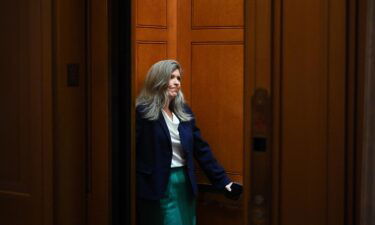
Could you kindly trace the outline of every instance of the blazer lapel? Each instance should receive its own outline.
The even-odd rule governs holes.
[[[188,152],[188,149],[186,145],[186,140],[185,135],[186,129],[185,125],[186,127],[187,122],[183,122],[179,117],[180,121],[180,123],[178,127],[178,129],[180,137],[180,141],[182,149],[186,152]]]
[[[182,147],[183,151],[188,152],[186,145],[185,136],[187,122],[183,122],[179,117],[180,123],[178,127],[178,131],[179,131],[181,147]],[[168,127],[165,120],[161,112],[158,120],[157,120],[168,139],[169,141],[170,146],[172,149],[171,139]]]
[[[163,115],[162,116],[162,111],[159,116],[158,122],[162,128],[163,131],[170,141],[169,141],[171,144],[171,139],[168,127],[167,126],[166,122]]]

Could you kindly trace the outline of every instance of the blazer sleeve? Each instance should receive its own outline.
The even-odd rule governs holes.
[[[196,125],[195,117],[191,110],[187,106],[187,112],[191,114],[194,117],[191,121],[193,132],[193,140],[194,156],[198,163],[205,173],[215,188],[222,189],[231,182],[226,173],[223,167],[219,164],[214,156],[208,143],[202,138],[200,130]]]
[[[136,115],[135,113],[136,121],[136,146],[139,147],[142,143],[141,139],[143,132],[143,120],[141,112],[141,108],[138,106],[136,109]]]
[[[147,124],[146,119],[143,118],[143,111],[142,107],[138,106],[136,109],[136,116],[135,114],[136,120],[136,164],[145,164],[152,165],[153,159],[153,154],[146,150],[148,150],[149,141],[148,140],[149,136],[146,127]]]

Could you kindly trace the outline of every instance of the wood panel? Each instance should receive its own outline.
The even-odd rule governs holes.
[[[215,40],[213,41],[222,42],[242,42],[244,34],[243,29],[239,29],[229,28],[227,29],[209,29],[191,30],[191,41],[194,42],[209,42]]]
[[[232,180],[242,184],[247,174],[244,169],[244,142],[245,138],[244,127],[245,116],[244,111],[244,100],[243,96],[246,88],[249,84],[244,83],[243,59],[244,55],[244,32],[243,28],[244,24],[243,12],[244,8],[244,1],[239,0],[233,1],[216,1],[184,0],[180,2],[178,37],[178,58],[184,67],[185,75],[183,86],[188,100],[197,118],[197,125],[201,128],[203,136],[209,143],[215,156],[225,169]],[[198,199],[197,214],[198,224],[244,224],[247,218],[246,205],[248,195],[246,193],[244,198],[237,202],[227,201],[220,195],[202,191]],[[201,170],[197,167],[198,182],[202,184],[209,183]],[[249,189],[245,186],[245,190]]]
[[[16,225],[26,224],[35,225],[52,223],[52,211],[49,207],[52,202],[52,191],[51,187],[52,177],[52,138],[51,134],[52,130],[51,77],[51,30],[49,21],[51,20],[51,1],[13,1],[5,3],[0,3],[0,29],[3,33],[0,45],[0,74],[0,104],[2,108],[0,135],[0,144],[2,148],[0,155],[0,212],[1,223]]]
[[[224,0],[192,0],[192,13],[191,17],[192,21],[192,28],[195,29],[214,28],[212,29],[231,27],[235,27],[242,28],[244,23],[243,16],[243,8],[244,0],[234,0],[230,1]]]
[[[166,28],[167,24],[167,0],[139,0],[135,1],[137,13],[136,14],[137,21],[136,22],[137,26],[142,27],[143,27]]]
[[[134,96],[137,96],[142,87],[145,78],[150,67],[158,61],[169,58],[175,58],[177,53],[176,32],[177,1],[173,0],[150,1],[142,0],[133,0],[133,6],[136,11],[133,11],[133,18],[137,18],[137,20],[133,27],[133,46],[134,80],[135,84],[134,89]]]
[[[214,150],[217,158],[228,172],[233,174],[242,175],[243,143],[243,111],[242,107],[243,97],[243,47],[241,43],[237,44],[224,43],[215,44],[205,43],[193,43],[191,58],[192,56],[191,94],[191,106],[197,118],[197,122],[201,128],[202,134]]]
[[[167,56],[167,46],[166,42],[138,42],[136,46],[136,63],[136,78],[135,76],[136,82],[135,90],[137,94],[138,94],[141,89],[143,85],[144,80],[150,67],[155,63],[166,58]]]
[[[164,42],[167,40],[168,36],[168,30],[166,29],[153,29],[142,27],[138,27],[134,35],[135,35],[135,40],[146,41],[151,41]]]
[[[219,150],[216,148],[224,149],[221,145],[226,138],[220,138],[228,134],[225,130],[219,131],[226,119],[234,115],[235,118],[240,120],[234,123],[241,126],[239,128],[243,127],[243,97],[243,30],[235,26],[227,27],[223,29],[211,27],[207,27],[204,29],[194,29],[192,16],[196,8],[195,1],[186,0],[181,2],[182,9],[179,13],[178,57],[184,68],[185,77],[183,83],[183,89],[186,94],[188,101],[193,106],[193,111],[197,114],[198,124],[202,129],[205,129],[204,134],[212,146],[215,155],[219,157],[221,162],[229,173],[234,173],[233,176],[242,183],[243,170],[242,166],[243,154],[243,138],[242,134],[243,130],[239,131],[239,137],[231,136],[231,141],[238,142],[230,149],[237,149],[236,153],[231,155],[227,152]],[[222,6],[223,2],[213,2],[208,1],[198,3],[199,7],[206,8],[215,8],[216,11]],[[231,91],[235,97],[233,108],[228,110],[229,106],[225,106],[226,102],[231,95],[226,87],[236,89]],[[214,17],[214,13],[209,13],[203,18]],[[213,93],[221,95],[216,98],[208,98],[208,96],[213,96]],[[233,2],[232,9],[238,8],[237,2]],[[218,122],[211,118],[221,117]],[[210,128],[216,126],[215,132]],[[237,160],[237,165],[234,163],[233,159]],[[203,178],[199,182],[206,182]],[[225,18],[231,15],[224,15]],[[209,95],[205,94],[208,90]]]
[[[282,11],[282,64],[281,78],[280,151],[280,203],[279,207],[280,217],[279,224],[344,224],[344,175],[345,157],[343,149],[345,148],[344,130],[345,122],[345,4],[339,1],[322,2],[310,1],[299,2],[291,1],[284,1]]]
[[[234,201],[226,199],[222,194],[206,192],[200,192],[198,199],[199,204],[197,206],[197,224],[214,224],[227,225],[231,224],[240,225],[244,224],[242,217],[244,213],[242,206],[239,202]]]
[[[326,224],[327,216],[327,162],[327,136],[328,110],[327,105],[328,97],[327,77],[328,73],[327,62],[327,52],[320,49],[327,49],[327,28],[325,23],[327,19],[326,6],[323,2],[306,2],[302,5],[298,5],[299,11],[292,11],[291,8],[298,7],[291,2],[285,2],[284,10],[285,20],[284,24],[285,28],[283,46],[285,50],[283,53],[284,65],[282,85],[283,89],[282,96],[283,101],[282,110],[282,151],[281,162],[286,162],[281,164],[281,191],[281,224],[299,224],[303,221],[309,221],[309,224]],[[292,35],[293,29],[301,31]],[[309,35],[315,35],[314,41],[310,39]],[[292,47],[299,42],[299,48]],[[312,15],[315,20],[311,23]],[[298,59],[299,65],[294,64]],[[322,13],[325,17],[321,17]]]

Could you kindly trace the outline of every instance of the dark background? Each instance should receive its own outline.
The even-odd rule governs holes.
[[[111,100],[112,153],[112,225],[130,224],[130,208],[131,204],[130,197],[130,158],[131,146],[130,142],[131,122],[131,48],[131,6],[130,1],[112,0],[110,8],[111,16],[110,32],[111,68],[111,96]]]

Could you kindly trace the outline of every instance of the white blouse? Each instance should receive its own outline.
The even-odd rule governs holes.
[[[181,167],[185,165],[185,160],[184,155],[181,144],[180,139],[178,128],[180,122],[177,116],[172,112],[172,119],[169,117],[167,113],[163,110],[162,109],[162,113],[168,127],[171,138],[172,148],[172,157],[171,166],[172,168],[177,167]]]

